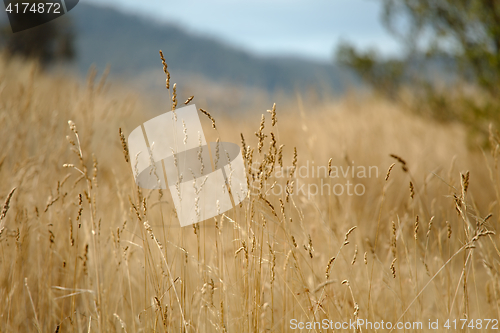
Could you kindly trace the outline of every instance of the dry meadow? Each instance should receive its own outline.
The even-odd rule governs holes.
[[[196,97],[204,92],[179,90],[179,94],[195,95],[193,102],[211,112],[218,129],[200,112],[207,140],[238,142],[244,154],[251,191],[242,203],[230,211],[196,225],[180,229],[169,191],[137,189],[120,130],[126,139],[131,130],[152,116],[141,96],[111,89],[105,78],[90,71],[87,84],[65,76],[44,74],[32,63],[0,59],[0,332],[289,332],[303,322],[305,331],[332,331],[313,323],[333,325],[360,319],[373,324],[423,323],[395,331],[430,332],[429,323],[438,320],[442,332],[448,319],[451,331],[494,331],[500,317],[500,243],[497,232],[500,216],[499,137],[492,128],[488,150],[467,142],[466,131],[458,124],[440,124],[409,113],[378,97],[352,93],[340,99],[320,100],[300,92],[277,104],[275,109],[256,100],[240,115],[226,116]],[[385,327],[336,327],[338,332],[391,331]],[[173,78],[166,96],[171,99]],[[157,113],[171,110],[169,104]]]

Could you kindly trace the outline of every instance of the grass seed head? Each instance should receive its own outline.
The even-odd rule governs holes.
[[[335,259],[335,257],[331,257],[327,264],[325,272],[326,278],[326,280],[328,280],[330,276],[330,273],[329,272],[332,266]]]
[[[469,172],[468,170],[465,174],[461,174],[461,179],[462,195],[462,199],[465,199],[465,196],[467,192],[469,185]]]
[[[434,218],[434,216],[432,216],[430,220],[428,225],[428,229],[426,234],[426,238],[427,236],[428,238],[431,231]]]
[[[163,70],[167,77],[166,80],[166,89],[169,90],[170,86],[170,74],[167,68],[168,67],[166,62],[162,51],[161,50],[159,51],[162,62],[163,68]]]
[[[177,104],[177,98],[176,83],[174,83],[173,87],[172,104],[172,110],[176,110]]]
[[[395,277],[396,279],[396,272],[395,263],[397,260],[397,258],[394,258],[391,263],[390,269],[394,279]]]
[[[127,143],[125,139],[125,137],[121,128],[120,126],[119,131],[119,135],[122,146],[123,153],[126,161],[128,164],[129,160],[129,151]]]
[[[414,239],[417,240],[418,238],[419,221],[419,217],[417,214],[416,219],[414,225]]]
[[[276,113],[276,103],[274,103],[272,109],[273,110],[267,110],[268,113],[271,113],[271,126],[273,126],[274,127],[277,122]]]
[[[344,245],[347,245],[349,243],[348,238],[351,233],[358,227],[356,226],[351,227],[347,232],[346,232],[344,240]]]
[[[297,149],[298,148],[294,147],[294,152],[293,156],[292,165],[289,175],[290,178],[294,176],[296,168],[297,168]]]
[[[212,128],[215,129],[216,129],[215,120],[208,111],[205,110],[201,108],[198,110],[203,113],[205,115],[211,120],[212,124]]]
[[[410,194],[410,198],[413,199],[415,194],[415,191],[414,186],[412,182],[413,181],[410,181],[409,186]]]
[[[394,154],[390,154],[390,158],[391,157],[395,159],[400,163],[402,168],[404,172],[408,172],[407,164],[405,160],[398,156]]]
[[[354,265],[356,261],[357,257],[358,249],[357,245],[355,245],[355,250],[353,258],[351,262],[351,265]]]
[[[16,190],[16,187],[12,188],[12,189],[7,196],[3,206],[2,211],[0,214],[0,221],[2,221],[5,217],[10,207],[10,203],[13,195]]]
[[[393,163],[389,168],[386,174],[385,181],[389,181],[388,180],[390,176],[391,171],[395,165],[395,163]]]

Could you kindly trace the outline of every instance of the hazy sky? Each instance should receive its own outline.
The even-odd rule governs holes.
[[[86,0],[95,4],[109,4],[124,11],[152,17],[160,21],[174,22],[191,32],[214,36],[228,43],[262,55],[296,55],[321,60],[330,61],[335,44],[343,39],[348,40],[360,47],[376,46],[383,54],[396,54],[398,50],[395,42],[386,32],[380,22],[381,0],[211,0],[190,0],[176,1],[154,0]]]

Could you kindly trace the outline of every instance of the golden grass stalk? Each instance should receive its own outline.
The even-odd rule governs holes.
[[[0,222],[5,218],[8,211],[10,207],[10,202],[15,191],[16,191],[16,187],[14,187],[9,193],[6,198],[1,212],[0,215]]]
[[[208,111],[205,110],[201,108],[198,110],[203,113],[205,115],[211,120],[212,124],[212,128],[215,129],[216,129],[215,120]]]

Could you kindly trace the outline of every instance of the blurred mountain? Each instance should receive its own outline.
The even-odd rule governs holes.
[[[325,93],[339,93],[345,90],[347,81],[351,84],[357,81],[349,72],[332,64],[315,62],[302,59],[286,57],[261,57],[225,44],[213,38],[190,33],[172,24],[159,22],[155,20],[125,13],[113,8],[80,3],[71,13],[76,32],[76,62],[80,72],[86,73],[91,65],[95,64],[100,71],[110,64],[111,75],[132,78],[149,73],[163,74],[158,51],[163,50],[172,76],[181,77],[201,77],[208,82],[259,88],[270,92],[277,91],[290,92],[318,87]]]

